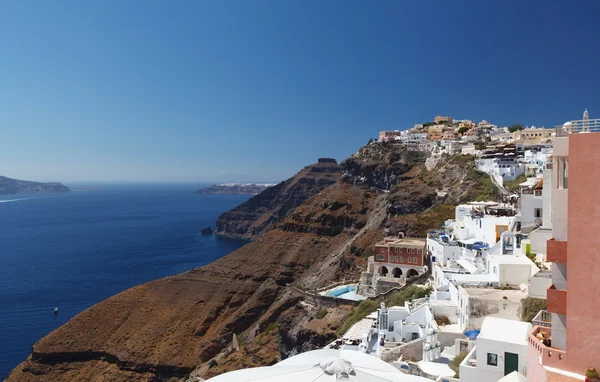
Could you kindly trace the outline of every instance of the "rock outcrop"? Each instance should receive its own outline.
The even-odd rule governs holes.
[[[27,181],[13,179],[2,176],[0,176],[0,195],[39,193],[54,193],[69,192],[72,190],[60,183],[54,182],[46,183]]]
[[[334,159],[328,158],[320,158],[317,163],[306,167],[289,179],[274,186],[270,187],[233,209],[218,217],[215,230],[218,235],[238,238],[253,239],[269,229],[273,223],[287,216],[307,199],[339,180],[340,174],[340,167]]]

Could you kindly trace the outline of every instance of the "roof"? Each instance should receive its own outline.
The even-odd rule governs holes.
[[[363,338],[363,336],[367,335],[371,328],[373,323],[373,319],[369,318],[365,318],[353,324],[343,336],[343,339],[348,340],[359,340]]]
[[[484,339],[521,345],[526,345],[529,332],[531,331],[532,327],[531,323],[494,317],[486,317],[483,322],[480,335],[479,334],[478,339]]]
[[[424,372],[431,375],[445,377],[453,377],[456,373],[446,364],[434,362],[429,362],[421,361],[417,363],[417,364],[420,369]]]
[[[479,268],[474,264],[468,260],[463,258],[464,259],[461,259],[457,260],[457,263],[469,272],[469,273],[474,274]]]
[[[492,288],[463,287],[466,293],[472,298],[476,298],[482,300],[489,300],[498,301],[502,300],[515,301],[520,301],[524,298],[528,297],[527,293],[520,290],[504,290]]]

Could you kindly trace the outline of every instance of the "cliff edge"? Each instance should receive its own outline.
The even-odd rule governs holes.
[[[253,239],[268,230],[273,222],[278,221],[289,215],[292,211],[306,200],[339,180],[341,173],[341,168],[333,158],[320,158],[317,163],[305,167],[295,175],[287,180],[276,185],[268,188],[235,208],[219,216],[216,223],[216,234],[223,236],[248,239]]]

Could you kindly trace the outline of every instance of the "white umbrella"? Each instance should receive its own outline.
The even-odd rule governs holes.
[[[337,350],[325,349],[306,352],[287,359],[273,366],[253,368],[234,371],[220,375],[208,380],[210,382],[278,382],[282,381],[289,382],[412,382],[431,382],[430,380],[420,377],[404,374],[391,365],[376,357],[361,352],[349,350]]]
[[[516,371],[514,371],[499,380],[499,382],[528,382],[528,379],[524,376]]]

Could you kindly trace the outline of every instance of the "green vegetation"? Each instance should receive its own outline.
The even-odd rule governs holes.
[[[517,190],[519,188],[519,184],[525,182],[528,178],[523,174],[512,181],[507,181],[503,182],[503,184],[508,190],[513,191]]]
[[[363,197],[368,199],[369,197],[370,199],[371,195],[369,192],[365,191],[363,191]]]
[[[325,317],[328,312],[329,311],[325,308],[321,308],[316,312],[315,317],[317,319],[321,319]]]
[[[338,331],[341,334],[345,333],[352,325],[378,309],[380,305],[378,302],[370,300],[363,300],[348,318],[344,322],[340,327]]]
[[[512,124],[508,129],[510,133],[513,133],[519,130],[523,130],[523,125],[521,124]]]
[[[210,369],[218,366],[218,362],[214,359],[211,359],[208,364],[208,368]]]
[[[276,321],[269,323],[265,330],[265,333],[268,333],[272,331],[272,330],[276,330],[278,327],[278,322]]]
[[[546,310],[546,299],[539,299],[531,297],[528,297],[521,300],[521,320],[526,322],[530,322],[536,315],[540,310]]]
[[[422,288],[415,285],[410,285],[405,289],[398,293],[391,295],[385,302],[387,306],[403,306],[406,301],[411,301],[415,299],[421,298],[431,295],[432,287]]]
[[[468,195],[468,200],[483,201],[491,200],[496,198],[498,191],[495,184],[492,181],[487,173],[478,170],[474,168],[470,168],[467,173],[469,179],[476,182],[476,186]]]
[[[466,127],[463,127],[459,128],[458,132],[459,134],[463,134],[469,130],[470,129]]]
[[[462,352],[452,360],[448,366],[455,372],[454,378],[459,378],[459,367],[462,362],[467,355],[469,353],[465,351],[463,352]]]
[[[599,378],[599,375],[596,369],[594,368],[587,368],[585,371],[585,376],[588,378]]]

